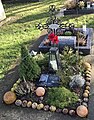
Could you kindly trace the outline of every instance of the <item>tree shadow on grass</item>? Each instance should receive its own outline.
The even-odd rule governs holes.
[[[19,19],[14,23],[24,23],[37,20],[42,19],[49,16],[49,13],[45,12],[42,13],[34,15],[29,15],[25,17],[21,18],[23,19]]]
[[[11,4],[15,5],[16,4],[20,4],[33,3],[39,3],[39,0],[3,0],[2,3],[5,4]]]
[[[25,11],[20,9],[24,9],[30,7],[31,7],[31,9],[34,9],[38,7],[36,6],[41,7],[43,5],[40,3],[35,3],[31,5],[32,4],[24,3],[23,4],[21,3],[17,4],[6,4],[8,8],[14,7],[13,11],[18,11],[20,10],[24,12]],[[8,9],[10,10],[7,10],[7,12],[12,12],[12,10]],[[22,7],[22,5],[23,5],[23,6]],[[18,8],[15,8],[16,7]],[[33,7],[34,8],[32,8],[32,7]],[[16,13],[17,12],[15,12],[15,13]]]
[[[51,1],[45,1],[37,2],[33,2],[29,0],[26,1],[28,2],[22,1],[24,2],[20,2],[20,0],[19,1],[18,3],[16,0],[15,1],[13,0],[8,0],[11,2],[6,1],[2,1],[4,2],[4,6],[7,6],[7,8],[14,7],[13,11],[14,9],[14,11],[21,9],[23,9],[27,7],[33,7],[34,6],[39,7],[39,5],[44,6],[48,4],[48,5],[53,4],[55,3]],[[12,12],[12,10],[9,9],[8,12]],[[55,2],[59,2],[57,1],[59,0],[55,1]],[[16,7],[18,8],[15,8]]]
[[[29,11],[30,13],[30,10],[32,14],[32,10],[34,10],[38,7],[36,6],[32,7],[34,8],[28,8],[24,10],[22,10],[22,9],[17,11],[10,14],[9,16],[13,16],[17,14],[22,12],[26,12]],[[40,7],[42,7],[42,5],[37,6]],[[15,10],[14,9],[14,11],[15,11]]]
[[[33,21],[38,20],[49,17],[49,12],[43,12],[43,13],[32,15],[28,15],[28,16],[21,18],[23,19],[19,19],[14,23],[23,23]],[[75,19],[80,17],[82,15],[77,16],[77,15],[72,16],[73,15],[63,17],[59,18],[63,20],[61,21],[70,21],[68,20],[74,18],[72,19],[76,18]],[[31,13],[32,14],[32,10]],[[45,20],[45,22],[46,22],[46,21]]]

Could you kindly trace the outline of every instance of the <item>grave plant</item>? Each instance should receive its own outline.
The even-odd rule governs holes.
[[[41,72],[41,70],[39,66],[33,58],[34,57],[30,56],[29,52],[26,46],[24,45],[22,45],[21,48],[21,61],[19,67],[19,75],[21,80],[23,80],[23,76],[25,79],[26,80],[28,80],[33,82],[34,81],[38,78]]]

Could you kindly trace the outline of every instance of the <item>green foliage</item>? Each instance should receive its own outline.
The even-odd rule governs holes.
[[[72,36],[72,32],[71,31],[67,31],[63,34],[66,36]]]
[[[33,57],[30,56],[27,48],[25,47],[27,46],[22,45],[21,48],[21,62],[19,66],[19,69],[20,77],[23,81],[23,76],[26,80],[35,81],[39,76],[41,71],[40,68],[36,62],[33,58]]]
[[[65,87],[61,87],[57,88],[59,87],[55,87],[53,88],[49,88],[48,91],[47,95],[47,99],[46,103],[50,105],[53,105],[57,107],[62,108],[69,106],[67,105],[72,105],[72,104],[77,102],[78,98],[78,97],[75,93],[71,92],[67,89]]]
[[[67,88],[69,87],[69,82],[71,81],[70,76],[71,75],[67,75],[69,74],[64,71],[65,70],[61,71],[63,70],[59,70],[58,69],[57,74],[60,78],[62,80],[60,81],[61,85]]]
[[[44,70],[46,70],[48,68],[49,62],[49,56],[47,52],[47,54],[43,54],[41,53],[39,54],[38,54],[32,58],[38,63],[38,64],[40,67],[41,68]]]
[[[77,50],[76,53],[73,53],[73,50],[71,48],[65,47],[63,52],[64,53],[60,55],[61,61],[61,63],[62,69],[66,72],[71,74],[69,75],[73,75],[73,73],[76,74],[80,72],[81,72],[82,68],[81,69],[81,64],[82,56],[80,55],[79,54]]]
[[[61,80],[61,84],[66,87],[67,87],[71,79],[70,80],[70,76],[74,76],[72,75],[77,74],[80,73],[78,72],[83,73],[84,69],[82,68],[81,59],[82,61],[82,56],[81,56],[77,53],[79,52],[73,53],[73,50],[71,48],[65,47],[63,53],[64,54],[60,54],[61,62],[61,68],[63,68],[56,73],[60,76]]]

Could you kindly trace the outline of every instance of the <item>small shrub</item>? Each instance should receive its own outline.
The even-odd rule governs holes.
[[[36,62],[33,58],[33,57],[30,56],[28,50],[26,46],[22,45],[21,48],[21,62],[19,66],[19,69],[20,77],[23,81],[23,77],[27,80],[33,81],[37,79],[39,76],[41,71],[40,68]]]
[[[68,105],[72,105],[72,104],[77,102],[78,98],[78,96],[74,93],[70,91],[64,87],[58,87],[60,88],[57,87],[53,87],[55,88],[49,88],[48,91],[47,95],[48,93],[46,103],[50,105],[51,105],[61,108],[67,107]]]
[[[83,70],[81,66],[83,66],[81,64],[82,58],[81,54],[80,56],[77,50],[76,53],[73,53],[73,50],[67,47],[65,47],[62,55],[60,55],[61,61],[61,66],[64,72],[65,72],[69,75],[78,74],[76,73],[83,72]]]

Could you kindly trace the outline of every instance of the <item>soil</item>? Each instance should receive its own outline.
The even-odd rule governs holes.
[[[19,78],[18,73],[18,66],[17,64],[14,68],[7,72],[7,73],[2,81],[0,81],[0,99],[1,97],[0,102],[0,120],[82,120],[82,118],[75,116],[77,117],[72,117],[68,115],[63,115],[62,113],[58,113],[46,112],[42,110],[40,110],[40,111],[29,108],[24,108],[15,106],[14,104],[12,105],[8,105],[4,104],[2,100],[3,98],[4,93],[9,90],[10,90],[10,89],[15,81]],[[92,54],[85,57],[85,59],[91,63],[92,65],[92,72],[91,89],[90,95],[89,108],[89,114],[87,118],[84,118],[84,120],[93,120],[94,118],[94,102],[93,104],[94,100],[94,78],[93,74],[94,76],[93,70],[94,72],[94,47],[92,47]],[[45,36],[45,32],[42,32],[42,34],[40,38],[36,41],[35,41],[31,47],[31,51],[32,49],[37,50],[38,48],[39,43],[42,41]]]

